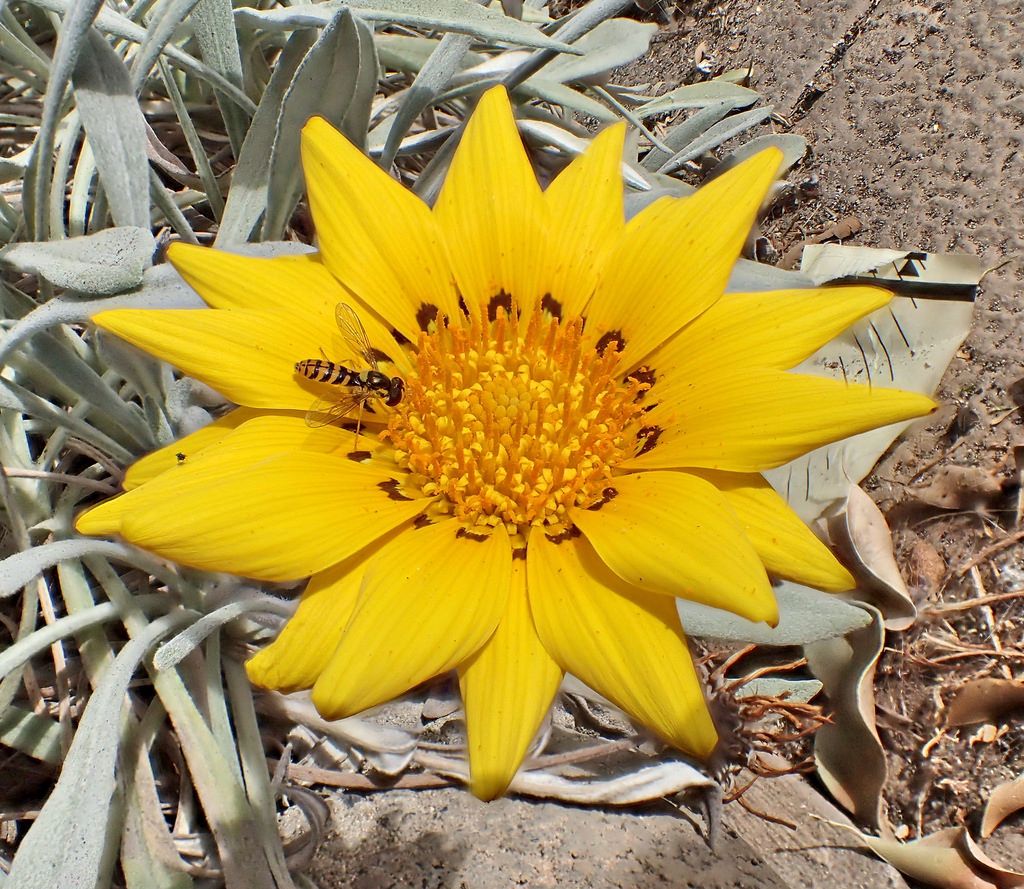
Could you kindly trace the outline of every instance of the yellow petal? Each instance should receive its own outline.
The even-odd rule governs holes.
[[[332,274],[406,338],[413,341],[437,313],[457,318],[458,308],[456,292],[439,231],[429,208],[415,195],[400,185],[322,118],[314,117],[303,127],[301,147],[303,168],[323,262]]]
[[[632,588],[609,570],[585,540],[578,538],[554,544],[542,533],[532,533],[528,546],[527,565],[529,597],[536,630],[546,649],[565,671],[572,673],[671,744],[700,758],[708,757],[716,744],[717,738],[672,598]]]
[[[195,457],[206,449],[223,441],[230,433],[248,420],[260,416],[260,412],[246,408],[238,408],[216,418],[207,425],[139,459],[127,470],[123,484],[124,490],[132,490],[171,469],[184,467],[190,457]]]
[[[327,270],[318,254],[289,255],[271,258],[242,255],[175,241],[168,248],[166,257],[184,279],[210,307],[219,309],[288,310],[321,316],[330,314],[337,303],[351,301],[351,296]]]
[[[544,199],[550,214],[550,232],[548,249],[553,261],[548,289],[552,299],[544,304],[554,314],[568,319],[581,314],[625,228],[622,171],[625,124],[617,124],[607,128],[597,135],[586,151],[571,162],[545,190]]]
[[[236,403],[256,408],[308,409],[316,397],[314,385],[297,374],[293,366],[299,360],[320,357],[320,350],[330,343],[331,330],[311,323],[307,318],[281,311],[195,310],[115,310],[98,313],[93,319],[96,324],[211,386]]]
[[[758,474],[729,473],[710,470],[693,472],[718,488],[734,511],[761,560],[772,575],[831,592],[851,590],[856,586],[856,581],[825,545],[787,504],[785,500]]]
[[[686,386],[696,377],[705,378],[714,369],[738,365],[789,370],[862,317],[889,303],[893,294],[881,288],[856,286],[816,289],[726,294],[650,357],[647,363],[654,369],[659,385],[659,396],[677,386]]]
[[[481,541],[457,533],[462,525],[452,519],[408,529],[381,548],[367,564],[358,604],[333,657],[313,689],[313,702],[326,719],[342,718],[392,699],[417,684],[458,666],[487,642],[505,611],[511,578],[511,547],[507,533],[499,530]]]
[[[768,148],[720,176],[687,198],[657,201],[630,221],[615,253],[611,257],[587,311],[587,330],[600,349],[611,341],[621,342],[623,367],[629,369],[719,299],[768,188],[774,178],[782,156],[778,149]]]
[[[459,290],[470,312],[477,313],[484,304],[492,314],[512,296],[526,310],[540,301],[549,286],[546,209],[541,190],[521,142],[505,88],[499,86],[486,91],[468,122],[433,211],[444,234]]]
[[[344,454],[352,445],[353,433],[332,425],[310,430],[301,414],[260,413],[242,409],[220,418],[224,423],[240,421],[235,429],[219,426],[220,441],[206,440],[203,448],[190,449],[180,461],[171,450],[183,446],[184,439],[150,456],[159,462],[174,459],[173,472],[162,472],[146,479],[144,499],[140,482],[123,495],[104,502],[80,514],[76,521],[76,530],[83,534],[104,535],[120,533],[122,517],[141,503],[156,503],[160,513],[166,512],[166,503],[172,503],[182,487],[199,490],[232,474],[251,472],[256,465],[287,452],[299,450],[324,454]]]
[[[356,605],[365,562],[358,558],[330,568],[313,576],[302,596],[296,611],[276,639],[246,662],[246,669],[251,681],[258,686],[287,693],[312,687],[329,662]]]
[[[234,471],[226,456],[220,478],[202,477],[197,466],[195,475],[163,484],[161,478],[128,494],[136,499],[121,522],[121,534],[131,542],[188,566],[275,581],[293,580],[316,573],[347,558],[422,511],[431,502],[427,499],[398,499],[391,477],[375,468],[364,466],[339,455],[292,451]]]
[[[75,517],[74,528],[77,533],[89,536],[112,536],[120,533],[121,525],[125,513],[132,505],[131,493],[126,493],[106,500],[92,507],[87,508]]]
[[[252,408],[306,410],[326,392],[326,387],[300,376],[294,368],[298,361],[323,357],[351,364],[351,351],[332,316],[319,319],[283,311],[215,310],[194,309],[190,310],[115,310],[99,313],[92,318],[96,324],[213,387],[234,402]],[[396,346],[385,359],[399,367],[408,367],[406,355]]]
[[[350,304],[355,308],[364,326],[370,345],[403,373],[408,373],[412,366],[391,332],[390,326],[381,322],[360,300],[339,284],[323,264],[319,254],[264,258],[252,257],[176,242],[168,247],[168,258],[185,280],[215,309],[285,310],[304,319],[319,330],[324,330],[322,347],[334,361],[360,360],[338,333],[335,311],[339,304]]]
[[[724,496],[708,481],[683,472],[644,472],[614,478],[615,496],[598,509],[571,509],[569,516],[608,567],[628,583],[652,592],[676,596],[727,610],[753,621],[778,622],[777,606],[763,564]]]
[[[701,384],[672,401],[663,400],[644,418],[656,431],[647,440],[654,443],[646,453],[622,462],[621,467],[640,469],[700,467],[740,472],[755,472],[777,466],[818,447],[864,431],[931,413],[937,405],[929,398],[914,392],[846,384],[842,381],[771,370],[731,370]]]
[[[479,799],[490,800],[503,794],[514,776],[550,707],[563,675],[538,638],[530,612],[527,597],[525,561],[516,558],[512,563],[512,581],[506,610],[497,629],[481,649],[459,668],[460,686],[465,709],[472,791]]]

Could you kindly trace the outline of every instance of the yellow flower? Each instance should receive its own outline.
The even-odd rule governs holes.
[[[95,323],[218,389],[241,407],[130,468],[122,495],[79,516],[78,531],[121,537],[183,564],[279,582],[313,575],[295,613],[278,638],[247,663],[254,684],[285,691],[308,688],[323,715],[338,719],[389,700],[433,676],[457,669],[465,708],[473,793],[487,800],[506,791],[567,670],[671,744],[699,758],[711,754],[716,735],[674,606],[677,595],[771,624],[778,619],[769,574],[832,591],[851,588],[852,578],[758,474],[825,443],[931,411],[933,401],[917,394],[851,385],[785,372],[855,320],[887,302],[887,292],[866,287],[721,295],[780,159],[777,150],[762,151],[685,199],[661,198],[627,223],[622,210],[622,126],[609,127],[542,192],[520,142],[505,91],[497,87],[483,97],[469,123],[433,210],[383,172],[323,120],[312,119],[302,132],[303,163],[320,253],[262,260],[175,243],[169,259],[212,308],[193,310],[116,310],[97,314]],[[359,435],[337,423],[310,429],[304,417],[316,399],[349,392],[296,373],[295,363],[320,358],[366,372],[335,323],[338,304],[351,306],[362,321],[382,373],[404,380],[404,397],[394,407],[370,398]]]

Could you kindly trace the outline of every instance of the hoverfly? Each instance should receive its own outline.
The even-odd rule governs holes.
[[[378,398],[390,407],[397,405],[404,396],[404,381],[399,377],[390,377],[380,371],[375,351],[369,341],[363,325],[355,311],[348,304],[340,303],[335,308],[335,319],[347,346],[371,369],[358,371],[326,359],[305,359],[295,363],[295,371],[306,378],[317,382],[348,387],[348,392],[337,398],[329,396],[317,399],[306,414],[306,424],[312,428],[317,428],[340,420],[358,406],[359,412],[356,428],[357,438],[365,403],[371,398]]]

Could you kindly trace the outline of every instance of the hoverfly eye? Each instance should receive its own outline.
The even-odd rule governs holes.
[[[404,382],[399,376],[391,379],[388,389],[388,396],[386,400],[387,406],[392,407],[400,403],[404,394]]]

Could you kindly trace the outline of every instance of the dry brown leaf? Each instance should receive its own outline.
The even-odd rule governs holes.
[[[1024,775],[1015,779],[997,786],[992,792],[983,810],[980,833],[982,837],[989,837],[1004,819],[1024,808]]]
[[[988,879],[992,880],[999,889],[1018,889],[1024,885],[1024,874],[1003,867],[990,859],[974,841],[966,829],[961,828],[961,833],[958,839],[959,848],[967,857],[972,866],[983,874]]]
[[[947,566],[945,561],[931,543],[919,537],[913,544],[907,560],[907,570],[915,601],[926,598],[940,589],[947,573]]]
[[[820,728],[815,736],[815,756],[819,775],[836,800],[862,823],[888,833],[889,828],[882,815],[881,792],[887,776],[886,757],[876,730],[873,681],[875,666],[883,647],[884,631],[879,613],[871,609],[872,623],[843,637],[813,643],[804,649],[810,671],[822,682],[833,708],[833,722]]]
[[[997,881],[980,875],[969,863],[969,857],[960,847],[959,841],[963,828],[950,828],[908,843],[882,838],[863,836],[864,842],[878,855],[902,873],[937,889],[1003,889]]]
[[[779,267],[787,269],[795,269],[800,261],[804,247],[809,244],[818,244],[834,240],[842,241],[856,234],[862,230],[864,224],[855,216],[847,216],[832,225],[792,246],[787,250],[778,264]]]
[[[860,835],[869,848],[905,875],[937,889],[1018,889],[1024,885],[1024,875],[1004,868],[989,858],[972,839],[964,827],[946,829],[908,843],[891,839]]]
[[[1024,709],[1024,681],[998,678],[985,678],[966,682],[956,693],[948,705],[946,716],[946,726],[960,726],[983,722],[998,723],[1011,713]]]
[[[891,532],[885,518],[872,499],[858,485],[850,485],[845,510],[827,519],[829,536],[859,581],[856,597],[876,607],[882,612],[887,630],[905,630],[912,624],[916,616],[916,608],[898,568],[893,550]]]
[[[1002,490],[1002,484],[995,474],[990,470],[972,466],[951,465],[939,468],[928,485],[910,489],[915,499],[926,504],[944,509],[976,509],[984,505],[992,498],[1000,494]]]

